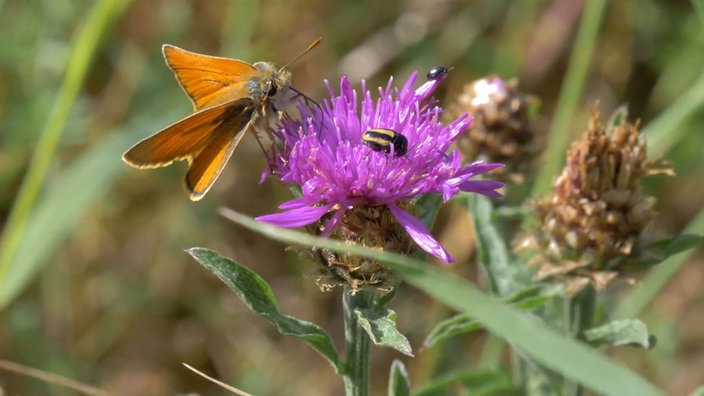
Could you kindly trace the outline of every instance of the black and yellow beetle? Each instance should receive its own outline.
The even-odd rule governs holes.
[[[391,146],[393,146],[394,154],[396,156],[401,156],[407,153],[408,140],[405,136],[391,129],[383,128],[374,128],[368,130],[362,135],[363,144],[376,151],[382,151],[389,154],[391,151]]]

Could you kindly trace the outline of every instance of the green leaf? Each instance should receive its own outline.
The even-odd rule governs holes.
[[[423,344],[423,348],[428,348],[451,337],[481,329],[482,325],[476,320],[465,314],[460,314],[452,317],[437,324],[430,332]],[[504,299],[504,301],[524,310],[531,310],[553,299],[561,294],[562,287],[542,287],[534,286],[521,291],[508,298]]]
[[[450,393],[451,387],[458,385],[462,385],[468,389],[467,393],[473,396],[490,395],[519,395],[518,391],[514,387],[510,377],[506,371],[500,370],[474,370],[457,372],[444,376],[424,385],[413,392],[413,396],[425,396],[446,395]]]
[[[329,361],[338,374],[342,372],[342,368],[339,357],[330,336],[317,325],[281,314],[272,291],[266,282],[255,273],[212,250],[201,248],[191,248],[186,251],[206,268],[212,272],[232,290],[245,304],[251,311],[273,324],[281,334],[297,337],[302,339]]]
[[[418,216],[429,229],[431,229],[436,219],[439,212],[439,209],[443,202],[442,200],[442,196],[438,194],[425,194],[414,201],[415,206],[420,212]]]
[[[653,300],[687,260],[691,254],[688,252],[681,252],[670,257],[660,264],[651,268],[648,274],[640,283],[639,287],[634,289],[624,298],[619,303],[612,316],[616,318],[626,318],[637,317]],[[697,215],[687,226],[684,231],[685,233],[696,234],[700,235],[704,234],[704,211],[700,211]]]
[[[396,295],[398,291],[398,281],[392,285],[389,291],[380,295],[376,297],[375,307],[379,308],[384,307],[390,303]]]
[[[625,103],[616,109],[612,114],[606,125],[607,132],[619,127],[622,123],[628,122],[628,107]]]
[[[693,392],[688,396],[704,396],[704,387],[699,387]]]
[[[704,236],[689,234],[683,234],[676,237],[658,240],[646,246],[644,250],[649,251],[649,257],[637,263],[640,265],[647,266],[658,264],[672,256],[695,247],[704,240]]]
[[[403,363],[399,360],[395,359],[392,364],[390,374],[388,389],[388,396],[406,396],[410,395],[410,382],[407,371]]]
[[[648,333],[647,327],[642,321],[633,319],[624,319],[620,320],[615,320],[605,325],[586,330],[584,334],[587,341],[593,344],[600,345],[610,345],[614,346],[631,345],[641,346],[647,349],[652,349],[655,345],[655,338]]]
[[[459,314],[440,322],[430,331],[423,344],[423,348],[428,348],[438,343],[456,335],[463,334],[478,330],[482,328],[481,324],[466,314]]]
[[[367,333],[374,344],[378,346],[386,347],[390,347],[408,356],[413,356],[412,350],[410,344],[405,336],[399,332],[396,326],[396,313],[388,308],[382,307],[380,313],[373,309],[356,309],[355,314],[357,317],[360,325]]]
[[[519,279],[523,274],[525,278],[525,267],[514,262],[506,244],[496,227],[493,218],[493,207],[489,198],[478,194],[469,194],[468,208],[472,215],[476,234],[478,241],[478,257],[483,274],[490,285],[491,290],[500,296],[504,296],[512,293],[519,289],[521,283]]]
[[[563,286],[559,285],[536,285],[524,289],[507,298],[504,299],[504,301],[524,310],[531,310],[540,306],[563,294]]]
[[[422,290],[446,306],[473,317],[494,334],[504,339],[539,363],[599,394],[616,396],[629,395],[649,396],[664,395],[661,391],[627,367],[600,352],[572,339],[550,327],[537,318],[526,314],[483,293],[468,281],[436,269],[421,261],[404,256],[378,251],[360,246],[350,245],[263,223],[228,209],[222,209],[221,213],[229,219],[247,228],[276,240],[292,244],[317,247],[364,256],[384,262],[404,281]]]

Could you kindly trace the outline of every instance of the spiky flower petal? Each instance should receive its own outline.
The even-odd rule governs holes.
[[[418,217],[412,201],[426,194],[441,194],[446,201],[461,191],[475,192],[495,197],[501,196],[497,191],[504,183],[472,179],[477,176],[503,165],[478,162],[463,166],[458,151],[448,152],[450,145],[472,121],[465,114],[446,125],[439,121],[441,110],[430,96],[440,82],[432,79],[416,89],[412,88],[417,76],[415,72],[401,89],[394,88],[392,78],[384,89],[380,88],[378,98],[373,98],[363,81],[360,95],[353,88],[346,76],[341,79],[339,95],[328,85],[331,97],[320,106],[299,106],[300,119],[284,119],[270,160],[272,173],[284,182],[300,186],[303,196],[280,205],[284,212],[258,217],[259,220],[285,227],[298,227],[314,224],[322,235],[338,238],[375,247],[405,253],[409,251],[406,240],[410,237],[421,249],[447,262],[454,261]],[[404,136],[408,142],[407,152],[400,156],[375,150],[363,144],[362,134],[372,128],[386,128]]]

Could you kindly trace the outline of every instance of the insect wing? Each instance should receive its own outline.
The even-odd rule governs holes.
[[[251,104],[251,100],[243,100],[232,103],[226,103],[199,111],[176,123],[139,142],[123,154],[123,160],[130,165],[139,168],[154,168],[166,166],[177,160],[191,159],[207,145],[221,122],[223,115],[227,114],[233,108],[240,108],[244,105]]]
[[[210,188],[221,173],[235,149],[253,121],[254,107],[250,100],[239,100],[216,120],[217,126],[213,132],[213,136],[206,145],[192,160],[184,181],[185,186],[190,194],[189,198],[194,201],[200,200]]]
[[[209,56],[187,51],[171,45],[166,44],[161,48],[167,64],[173,71],[179,83],[191,100],[195,110],[198,110],[249,96],[248,82],[259,77],[262,72],[246,62],[228,58]]]

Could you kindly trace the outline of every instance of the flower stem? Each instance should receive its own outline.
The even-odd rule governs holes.
[[[377,294],[371,290],[362,290],[352,293],[349,288],[345,288],[342,298],[346,349],[346,371],[343,378],[345,385],[345,394],[348,396],[364,396],[368,395],[369,387],[369,373],[370,339],[366,332],[361,327],[357,316],[355,310],[359,309],[372,308],[376,300]]]
[[[583,332],[592,327],[595,309],[596,293],[594,289],[591,285],[588,285],[570,300],[570,315],[572,335],[577,339],[584,340]]]
[[[568,315],[567,320],[571,336],[580,341],[584,341],[584,331],[592,327],[595,313],[596,295],[595,289],[589,284],[576,295],[567,301]],[[583,395],[584,389],[575,383],[567,383],[564,394],[566,395],[579,396]]]

